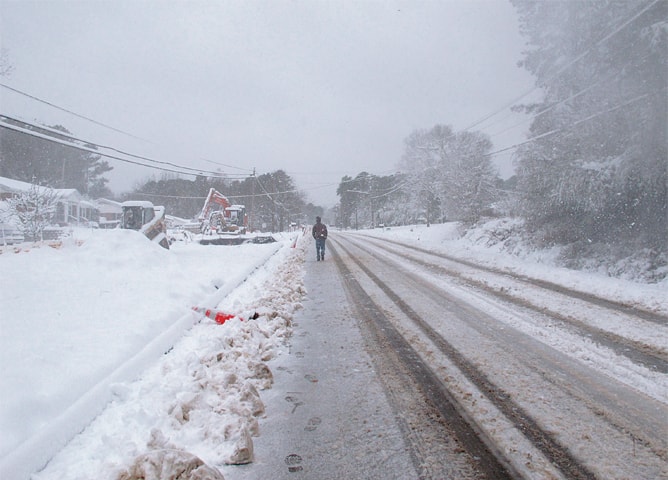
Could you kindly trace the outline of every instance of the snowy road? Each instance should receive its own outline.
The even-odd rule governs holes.
[[[547,285],[459,263],[421,249],[350,235],[337,235],[330,241],[337,265],[352,291],[362,289],[374,305],[363,306],[381,311],[384,324],[373,327],[385,333],[395,329],[409,343],[412,350],[403,354],[410,365],[410,353],[415,351],[452,398],[458,411],[470,422],[512,475],[532,478],[659,478],[666,473],[666,434],[668,414],[665,383],[666,359],[666,318]],[[361,315],[373,323],[379,315]]]

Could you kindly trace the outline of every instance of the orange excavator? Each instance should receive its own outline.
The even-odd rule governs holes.
[[[230,233],[241,234],[245,233],[247,226],[247,216],[245,212],[245,205],[232,205],[225,196],[211,187],[201,212],[198,217],[200,224],[200,229],[203,234],[213,234]]]

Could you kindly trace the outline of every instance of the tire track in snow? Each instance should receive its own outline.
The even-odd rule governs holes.
[[[577,460],[566,447],[557,442],[553,436],[542,429],[536,420],[523,408],[512,399],[510,395],[501,389],[473,364],[464,357],[457,349],[441,336],[406,303],[379,278],[372,272],[354,255],[341,244],[341,247],[355,263],[398,307],[409,319],[419,326],[438,347],[481,392],[509,419],[522,434],[526,437],[569,479],[584,479],[591,480],[597,478],[594,474]],[[405,343],[404,349],[410,349],[411,355],[419,356],[412,347],[389,322],[383,328],[397,336]],[[443,383],[432,375],[442,394],[452,398]],[[510,466],[509,460],[502,458],[503,463]],[[520,473],[513,471],[513,477],[518,478]],[[492,448],[500,456],[500,448]],[[472,424],[469,428],[479,432]],[[429,368],[420,361],[424,368]]]
[[[408,249],[434,256],[478,270],[513,278],[515,280],[540,287],[577,299],[596,304],[605,308],[622,311],[629,315],[654,323],[661,325],[668,325],[668,317],[657,313],[636,308],[621,302],[617,302],[588,293],[571,289],[559,284],[540,279],[529,277],[525,275],[518,275],[508,271],[492,267],[481,265],[476,263],[439,252],[418,247],[414,245],[405,244],[399,241],[368,236],[358,235],[365,238],[365,240],[389,243]]]
[[[582,320],[547,307],[533,303],[521,294],[522,289],[518,287],[519,294],[513,293],[507,288],[496,288],[483,281],[477,280],[470,275],[454,269],[422,259],[408,256],[403,252],[387,247],[387,243],[397,245],[406,250],[412,250],[462,265],[480,271],[503,277],[504,281],[509,280],[536,287],[574,299],[593,304],[599,307],[660,325],[665,325],[668,319],[658,314],[647,312],[581,292],[574,291],[553,283],[524,276],[519,276],[493,268],[487,267],[439,253],[389,240],[366,237],[364,238],[390,253],[400,255],[407,260],[436,272],[460,279],[468,284],[482,289],[504,300],[539,313],[548,315],[583,337],[587,337],[636,363],[661,373],[668,373],[668,356],[665,350],[660,352],[656,347],[647,344],[592,325]]]
[[[387,356],[396,356],[408,373],[417,381],[425,396],[440,414],[444,422],[452,429],[462,445],[477,462],[479,470],[486,478],[501,480],[520,477],[519,475],[499,452],[491,451],[489,443],[481,439],[478,431],[460,414],[455,402],[442,383],[386,317],[381,310],[365,292],[342,260],[336,248],[330,242],[330,249],[349,293],[357,307],[363,314],[368,326],[375,338],[375,343],[381,345],[386,344],[390,349],[379,348],[379,353],[384,356],[380,363],[394,361]],[[416,438],[412,428],[404,422],[402,428],[414,451],[416,466],[424,472],[424,464],[430,462],[421,453],[420,439]],[[406,416],[401,411],[399,417]],[[390,387],[390,396],[394,396]],[[395,406],[398,399],[394,398]]]
[[[562,419],[557,423],[542,416],[548,411],[539,407],[539,417],[546,426],[548,436],[558,435],[563,449],[570,448],[588,464],[596,465],[603,478],[608,478],[609,469],[575,446],[580,440],[574,442],[561,433],[560,421],[592,426],[583,429],[570,427],[570,434],[582,434],[588,449],[597,443],[616,445],[616,460],[640,467],[644,459],[649,462],[646,467],[650,471],[665,461],[665,441],[658,432],[666,422],[661,420],[661,412],[665,412],[663,405],[641,396],[616,382],[598,374],[549,348],[540,349],[537,342],[524,334],[518,335],[475,307],[468,306],[445,291],[431,285],[429,281],[367,246],[355,241],[350,243],[365,254],[350,255],[357,266],[403,313],[422,328],[423,324],[427,326],[426,337],[439,349],[448,342],[425,321],[402,298],[416,304],[417,310],[424,311],[420,303],[426,300],[440,306],[437,311],[449,311],[448,315],[464,319],[482,339],[487,337],[504,346],[511,358],[520,361],[535,374],[536,390],[544,380],[552,386],[546,391],[564,398],[566,411],[561,407],[557,398],[549,398],[558,407],[553,413]],[[374,274],[357,258],[367,255],[383,266],[382,273]],[[535,402],[541,403],[543,397],[530,397],[534,394],[518,396],[519,391],[512,390],[513,395],[524,399],[524,405],[533,410]],[[401,298],[378,277],[384,275],[391,279],[394,288],[402,289]],[[480,365],[487,371],[489,361],[498,364],[505,361],[500,357],[490,357]],[[491,388],[483,389],[485,393],[499,390],[491,382]],[[411,335],[411,330],[401,325],[402,330]],[[471,371],[475,376],[475,366],[470,361]],[[525,431],[525,423],[519,423],[520,430]],[[594,415],[588,423],[586,415]],[[588,440],[588,432],[595,436]],[[518,410],[513,405],[511,414]],[[475,347],[485,349],[484,344]],[[641,475],[642,467],[636,473]],[[568,474],[568,478],[578,478]]]

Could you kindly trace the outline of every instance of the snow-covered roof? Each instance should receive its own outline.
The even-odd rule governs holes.
[[[154,207],[152,203],[148,201],[126,201],[121,204],[123,208],[124,207],[135,207],[148,208],[152,208]]]
[[[59,200],[68,200],[81,203],[82,201],[82,195],[75,189],[53,189],[56,196]]]
[[[4,177],[0,177],[0,193],[13,193],[28,192],[33,187],[30,183]],[[65,200],[81,201],[82,195],[78,190],[70,188],[71,189],[52,189],[58,199]],[[46,190],[49,187],[37,186],[38,191]]]
[[[0,193],[17,192],[21,192],[29,190],[32,184],[4,177],[0,177]]]
[[[112,200],[104,198],[100,198],[95,200],[95,202],[99,205],[108,205],[120,208],[121,206],[121,202],[119,202]]]
[[[102,213],[122,213],[122,203],[111,200],[105,199],[96,199],[95,202],[96,208]]]

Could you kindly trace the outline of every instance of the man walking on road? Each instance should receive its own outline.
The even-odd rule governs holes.
[[[317,216],[316,219],[316,223],[312,229],[312,235],[316,242],[317,261],[324,261],[325,255],[325,243],[328,233],[327,228],[325,224],[321,223],[321,217]]]

